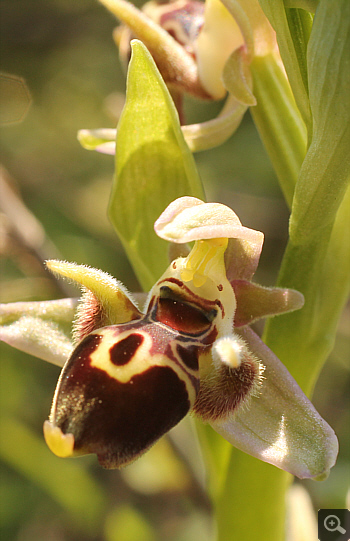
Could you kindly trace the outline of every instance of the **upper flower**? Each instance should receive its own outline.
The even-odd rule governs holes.
[[[277,52],[275,33],[260,7],[258,0],[208,0],[204,3],[199,0],[172,0],[165,2],[152,0],[144,4],[141,10],[136,10],[132,4],[128,4],[125,0],[100,0],[103,4],[115,14],[124,24],[116,30],[115,38],[120,50],[122,61],[126,64],[130,57],[130,41],[134,36],[143,41],[153,56],[166,83],[182,92],[189,93],[199,98],[210,99],[222,99],[229,89],[225,81],[232,77],[224,73],[226,64],[234,53],[234,58],[227,70],[231,71],[237,61],[237,53],[248,66],[254,55],[263,56],[271,52]],[[234,71],[235,85],[239,87],[249,86],[246,75],[237,67]]]
[[[123,64],[127,65],[130,58],[130,40],[135,36],[144,43],[152,55],[177,107],[185,139],[193,152],[217,146],[229,138],[239,125],[248,107],[256,105],[256,100],[253,94],[250,65],[254,57],[272,54],[279,56],[275,33],[260,7],[258,0],[241,1],[237,0],[207,0],[205,4],[198,0],[176,0],[165,2],[149,1],[140,10],[125,0],[100,0],[104,5],[124,23],[116,30],[115,37]],[[224,106],[218,117],[199,124],[186,125],[182,105],[183,94],[190,94],[198,99],[215,100],[224,98],[228,92],[228,97]],[[105,130],[79,130],[79,140],[84,147],[106,153],[115,153],[115,130]]]

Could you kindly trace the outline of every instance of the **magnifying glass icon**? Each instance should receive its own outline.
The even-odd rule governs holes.
[[[346,534],[346,530],[340,525],[340,519],[335,515],[328,515],[324,520],[324,526],[328,531],[333,532],[337,531],[342,534]]]

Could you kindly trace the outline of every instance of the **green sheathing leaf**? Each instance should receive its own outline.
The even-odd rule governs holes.
[[[310,97],[315,119],[314,139],[304,162],[296,190],[291,221],[291,238],[287,248],[278,283],[298,289],[305,295],[305,305],[302,310],[271,321],[267,324],[266,338],[269,345],[287,366],[304,390],[311,392],[315,379],[333,344],[338,318],[349,292],[350,269],[349,231],[350,227],[350,188],[342,200],[349,176],[349,65],[349,43],[350,5],[344,1],[342,10],[339,2],[325,2],[320,5],[315,18],[313,33],[310,39],[310,86]]]
[[[307,54],[307,47],[313,23],[313,16],[302,9],[286,9],[286,15],[291,37],[293,41],[294,48],[298,63],[300,75],[306,93],[308,94],[308,77]]]
[[[293,201],[290,230],[290,238],[282,264],[277,285],[297,289],[305,295],[305,305],[302,310],[269,320],[265,330],[265,340],[268,345],[284,363],[305,391],[310,393],[318,373],[333,345],[337,321],[348,295],[350,270],[348,233],[350,229],[349,206],[349,191],[343,200],[350,174],[350,91],[350,29],[350,4],[346,0],[321,2],[317,9],[308,48],[309,87],[314,129],[312,142],[301,168]]]
[[[306,70],[306,61],[305,57],[308,34],[311,28],[312,20],[312,16],[308,13],[302,10],[285,8],[283,0],[258,0],[261,6],[272,26],[276,32],[279,49],[296,102],[309,132],[312,130],[312,126],[308,94]]]
[[[204,194],[194,161],[182,134],[175,106],[150,54],[141,42],[134,40],[132,44],[132,56],[128,71],[126,104],[118,125],[116,148],[116,171],[109,208],[109,216],[123,244],[143,289],[148,290],[162,273],[168,264],[167,254],[168,244],[156,236],[153,230],[153,223],[171,201],[181,196],[190,195],[204,199]]]
[[[321,236],[332,226],[337,210],[341,202],[350,179],[350,2],[346,0],[328,0],[320,2],[315,16],[308,51],[310,102],[313,116],[314,130],[312,141],[301,170],[294,197],[290,226],[290,236],[295,244],[304,243],[316,235]]]

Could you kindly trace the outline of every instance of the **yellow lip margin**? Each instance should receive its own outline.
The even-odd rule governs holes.
[[[44,436],[46,443],[50,450],[57,456],[63,458],[69,457],[73,456],[74,452],[74,435],[70,433],[64,434],[58,426],[54,426],[51,422],[47,420],[44,424],[43,428]]]

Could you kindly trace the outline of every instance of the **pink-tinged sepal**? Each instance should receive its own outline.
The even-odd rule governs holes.
[[[228,238],[228,243],[224,257],[226,272],[226,276],[229,281],[236,280],[251,280],[257,268],[264,240],[263,233],[243,226],[234,211],[225,205],[217,203],[205,203],[199,199],[192,197],[181,197],[172,202],[161,215],[155,223],[155,230],[158,236],[168,241],[181,244],[195,240],[219,238]]]
[[[225,205],[218,203],[205,203],[200,199],[192,197],[181,197],[172,202],[165,210],[157,220],[154,227],[157,235],[166,240],[178,243],[184,243],[196,240],[201,240],[219,238],[237,239],[248,242],[252,249],[261,250],[264,237],[263,233],[243,226],[234,211]]]
[[[235,293],[237,304],[237,308],[235,314],[234,325],[236,328],[250,324],[259,319],[268,317],[300,309],[304,303],[304,298],[302,294],[296,290],[280,288],[270,288],[262,286],[246,280],[233,280],[231,283]]]
[[[324,479],[328,474],[330,469],[335,463],[338,451],[338,442],[334,432],[318,413],[284,366],[273,353],[249,327],[243,327],[239,332],[246,342],[249,349],[254,357],[258,357],[265,366],[258,393],[252,394],[248,408],[240,408],[228,416],[210,422],[211,426],[234,446],[247,453],[302,478]]]

